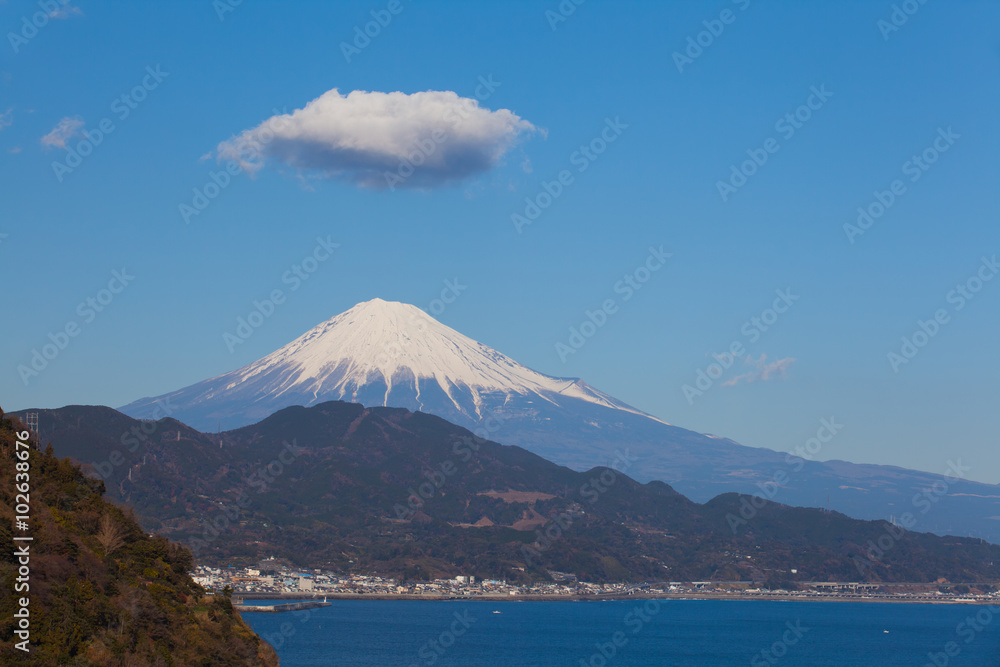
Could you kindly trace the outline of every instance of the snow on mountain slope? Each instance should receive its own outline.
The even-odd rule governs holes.
[[[369,405],[404,407],[434,413],[466,425],[479,423],[487,414],[501,409],[531,411],[548,404],[555,408],[580,401],[662,422],[587,385],[579,379],[556,378],[531,370],[497,351],[454,331],[412,305],[376,299],[359,304],[314,328],[282,348],[242,368],[155,399],[141,399],[121,409],[129,416],[150,417],[158,399],[182,413],[173,415],[196,427],[213,428],[217,422],[229,428],[248,424],[290,405],[309,405],[329,400],[353,400]]]
[[[594,389],[580,380],[557,378],[541,374],[441,324],[413,306],[376,299],[358,305],[309,331],[284,347],[245,367],[156,398],[142,399],[120,409],[137,418],[173,417],[201,431],[229,430],[257,422],[286,407],[346,399],[368,406],[400,407],[429,413],[470,429],[479,436],[508,445],[517,445],[559,464],[580,470],[624,461],[623,472],[640,481],[662,480],[699,503],[731,490],[758,495],[773,487],[779,473],[786,477],[785,485],[767,496],[786,504],[831,508],[857,518],[882,520],[900,512],[900,506],[932,486],[939,476],[891,467],[802,461],[773,450],[743,446],[728,439],[708,436],[667,424]],[[919,529],[945,534],[977,536],[1000,544],[1000,487],[956,480],[949,484],[949,492],[919,524]]]

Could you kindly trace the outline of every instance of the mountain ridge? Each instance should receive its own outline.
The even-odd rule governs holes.
[[[629,473],[640,481],[662,480],[699,503],[725,492],[761,494],[789,505],[827,507],[860,519],[885,519],[927,504],[926,495],[944,484],[944,496],[933,495],[932,511],[920,513],[921,528],[935,533],[975,536],[1000,544],[1000,486],[891,466],[817,461],[810,451],[789,454],[762,447],[748,447],[723,437],[705,435],[681,428],[631,407],[577,379],[550,377],[521,365],[509,357],[442,324],[414,306],[376,299],[356,306],[320,324],[274,352],[239,369],[155,398],[142,399],[122,407],[120,411],[137,418],[159,418],[167,414],[201,431],[228,430],[256,422],[289,405],[315,405],[327,400],[347,400],[368,406],[387,406],[427,412],[474,431],[480,437],[522,447],[557,463],[581,470],[601,465],[626,445],[640,458]]]
[[[113,499],[133,506],[146,527],[190,545],[203,563],[246,565],[273,554],[302,566],[419,579],[464,574],[515,581],[547,579],[546,571],[570,572],[591,581],[739,579],[783,583],[796,580],[935,581],[989,581],[1000,573],[1000,548],[976,540],[894,530],[887,521],[859,521],[834,512],[788,506],[729,493],[699,505],[662,482],[639,483],[629,476],[636,456],[625,449],[612,464],[577,473],[522,448],[485,440],[436,416],[401,409],[329,401],[312,407],[290,406],[258,423],[218,434],[202,434],[170,418],[145,423],[103,408],[74,407],[41,412],[42,433],[61,454],[92,463],[84,467],[102,475]],[[123,453],[123,437],[138,430],[147,437],[136,451]],[[894,546],[875,559],[869,546],[889,535]]]

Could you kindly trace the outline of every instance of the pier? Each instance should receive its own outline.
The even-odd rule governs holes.
[[[321,601],[314,600],[271,605],[249,605],[239,602],[233,603],[233,608],[240,612],[251,612],[274,613],[303,610],[329,606],[332,604],[324,599]]]

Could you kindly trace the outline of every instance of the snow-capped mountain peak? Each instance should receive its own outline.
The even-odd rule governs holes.
[[[244,367],[167,395],[171,404],[207,408],[207,417],[225,420],[229,426],[252,422],[288,405],[309,405],[329,400],[354,400],[365,404],[403,407],[435,413],[466,425],[479,423],[488,412],[533,410],[546,403],[556,407],[574,399],[655,419],[573,378],[555,378],[527,368],[507,356],[448,327],[413,305],[376,299],[359,304],[317,326],[276,351]],[[153,401],[146,398],[123,408],[125,413],[141,416]],[[248,414],[233,424],[234,411]]]

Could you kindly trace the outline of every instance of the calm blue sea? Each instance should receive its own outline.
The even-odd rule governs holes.
[[[815,666],[881,665],[1000,667],[1000,608],[960,605],[882,604],[815,602],[666,600],[625,602],[334,601],[331,607],[278,614],[243,614],[248,624],[275,647],[284,667],[304,665],[477,667],[482,666],[593,667],[670,666],[685,667],[750,665]]]

